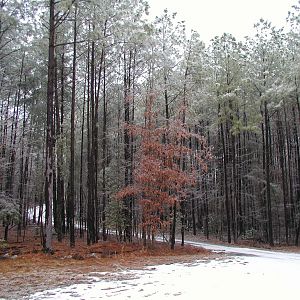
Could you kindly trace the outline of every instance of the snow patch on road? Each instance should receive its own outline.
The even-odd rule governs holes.
[[[298,253],[290,253],[277,251],[265,250],[261,249],[251,248],[232,246],[217,245],[208,243],[200,242],[190,242],[188,241],[185,243],[193,246],[200,247],[216,252],[220,252],[232,254],[242,256],[240,255],[253,256],[257,256],[267,258],[277,259],[292,260],[300,261],[300,254]]]

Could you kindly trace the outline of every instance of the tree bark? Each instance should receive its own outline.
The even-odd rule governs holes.
[[[87,218],[87,230],[88,228],[87,241],[88,245],[96,242],[95,214],[95,185],[94,164],[93,157],[94,159],[93,150],[93,140],[94,136],[93,134],[94,128],[93,123],[94,125],[94,84],[95,78],[94,74],[95,62],[95,43],[93,40],[91,43],[91,49],[88,48],[88,62],[89,66],[88,75],[88,87],[87,116],[87,146],[88,176],[87,181],[88,195]]]
[[[75,247],[75,226],[74,222],[75,222],[74,218],[75,210],[75,119],[76,85],[76,68],[77,44],[76,46],[77,38],[77,5],[75,4],[74,20],[73,39],[73,51],[72,74],[72,84],[71,107],[71,120],[70,153],[70,170],[69,191],[69,195],[68,200],[69,204],[68,207],[69,225],[70,243],[70,247]]]
[[[288,240],[289,234],[288,218],[287,201],[287,194],[286,173],[286,163],[285,159],[286,155],[285,150],[284,144],[285,145],[284,141],[283,130],[283,126],[278,110],[277,112],[277,124],[278,140],[279,156],[281,172],[282,182],[283,199],[284,209],[284,214],[285,234],[285,241],[287,245],[289,240],[289,238]]]
[[[103,70],[103,118],[102,123],[103,121],[102,134],[102,236],[104,241],[108,240],[107,239],[106,226],[106,207],[107,197],[106,192],[107,194],[106,187],[106,164],[107,156],[106,158],[107,150],[107,109],[106,88],[106,69],[104,55],[104,48],[103,51],[103,59],[104,63]]]
[[[229,197],[228,182],[227,163],[228,157],[226,149],[226,144],[225,140],[224,127],[223,123],[220,124],[221,134],[222,145],[223,157],[223,179],[224,183],[225,199],[225,204],[227,223],[227,239],[228,243],[231,243],[231,223],[230,204]]]
[[[46,211],[45,228],[46,226],[45,235],[44,250],[48,252],[52,251],[52,215],[53,193],[53,112],[54,90],[55,68],[55,0],[50,0],[50,6],[49,29],[49,46],[48,69],[47,99],[47,122],[46,145],[46,166],[45,197]]]
[[[274,246],[273,233],[272,209],[271,197],[270,180],[270,166],[271,162],[270,157],[270,149],[269,118],[268,109],[267,105],[267,101],[264,101],[264,114],[265,136],[265,169],[266,191],[266,202],[267,206],[268,228],[268,239],[270,246]]]
[[[124,182],[126,187],[131,184],[131,167],[130,163],[131,161],[130,132],[126,126],[130,125],[130,108],[131,86],[131,79],[130,75],[131,69],[131,54],[129,54],[129,61],[127,62],[126,52],[124,49],[124,121],[125,125],[124,132],[124,157],[125,167]],[[125,237],[124,235],[125,240],[132,241],[132,197],[127,196],[124,200],[125,229]]]

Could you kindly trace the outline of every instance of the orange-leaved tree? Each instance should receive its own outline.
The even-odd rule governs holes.
[[[144,245],[146,245],[146,236],[154,238],[158,230],[163,231],[170,229],[170,235],[171,248],[174,248],[177,207],[177,205],[187,197],[187,193],[195,184],[197,179],[206,168],[206,162],[210,156],[209,150],[205,145],[205,141],[202,136],[190,132],[185,124],[182,123],[179,117],[169,121],[166,126],[159,126],[157,118],[153,109],[155,97],[150,95],[147,102],[145,114],[144,126],[130,125],[129,129],[133,135],[140,137],[140,146],[137,156],[138,160],[135,166],[133,184],[124,188],[117,193],[117,198],[121,200],[127,197],[134,197],[138,203],[139,219],[139,225],[141,226]],[[201,150],[192,146],[193,144],[202,145]]]

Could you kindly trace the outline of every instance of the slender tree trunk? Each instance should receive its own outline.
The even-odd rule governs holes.
[[[49,47],[48,70],[47,100],[47,123],[46,146],[46,169],[45,194],[46,212],[45,227],[46,225],[45,235],[44,250],[48,252],[52,250],[52,215],[53,193],[53,111],[54,89],[55,67],[55,4],[55,0],[50,0],[50,6],[49,29]]]
[[[195,195],[193,194],[192,193],[191,207],[192,223],[193,230],[193,234],[195,237],[197,233],[196,226],[196,219],[195,212],[196,214],[195,209],[196,211],[195,206],[195,198],[194,200]]]
[[[136,70],[136,58],[137,52],[135,47],[134,50],[131,50],[131,60],[130,58],[131,64],[131,69],[130,76],[132,79],[130,80],[132,88],[132,100],[130,121],[133,126],[135,119],[135,98]],[[134,158],[136,148],[135,143],[135,138],[133,133],[131,131],[130,136],[130,167],[131,165],[130,172],[130,183],[132,186],[134,178],[133,174],[135,161],[135,156]],[[135,232],[138,237],[138,231],[136,223],[137,222],[135,204],[135,197],[133,196],[131,200],[131,221],[132,231],[132,235],[133,237]]]
[[[71,120],[70,155],[70,173],[68,202],[69,202],[68,206],[69,212],[68,211],[69,219],[70,246],[75,248],[75,226],[74,222],[75,222],[74,218],[75,210],[75,118],[76,84],[76,68],[77,44],[76,46],[77,40],[77,5],[75,4],[74,20],[73,45],[72,79],[72,84],[71,107]]]
[[[56,85],[55,108],[55,124],[56,128],[55,132],[56,140],[56,150],[57,154],[56,161],[56,196],[55,207],[54,224],[57,235],[58,242],[62,242],[62,219],[64,216],[62,210],[64,198],[63,191],[62,166],[62,162],[63,158],[61,140],[62,128],[62,124],[63,116],[61,116],[62,112],[60,104],[57,85]],[[65,79],[61,78],[61,102],[63,102],[63,95],[64,89],[63,85]],[[65,76],[64,75],[64,62],[63,58],[62,58],[61,77]],[[56,75],[58,71],[56,64]],[[64,48],[63,51],[62,57],[64,56]]]
[[[131,61],[130,62],[131,57],[129,57],[128,63],[127,61],[126,53],[124,49],[124,121],[126,126],[130,125],[130,113],[131,81],[130,75]],[[124,177],[125,181],[125,186],[131,185],[131,168],[130,164],[131,160],[130,156],[131,152],[130,141],[130,134],[129,130],[125,126],[124,131],[124,151],[125,173]],[[132,237],[132,209],[131,211],[132,203],[132,196],[125,198],[124,202],[125,210],[124,208],[125,222],[125,240],[131,241]]]
[[[102,125],[103,123],[102,132],[102,196],[102,236],[104,241],[108,240],[107,239],[106,226],[106,207],[107,197],[106,192],[107,194],[106,187],[106,163],[107,157],[106,159],[107,149],[107,110],[106,89],[106,72],[105,59],[103,58],[104,64],[103,69],[103,116]],[[104,49],[103,51],[103,56],[104,58]]]
[[[290,127],[289,121],[287,115],[286,107],[286,103],[284,101],[284,113],[285,129],[286,143],[287,164],[287,168],[288,184],[289,190],[288,188],[290,210],[287,211],[287,216],[288,220],[287,225],[292,228],[291,229],[294,234],[295,230],[295,211],[294,196],[293,192],[294,188],[292,167],[292,144]]]
[[[243,172],[242,163],[242,148],[241,139],[241,135],[239,132],[237,140],[237,167],[237,178],[236,183],[237,181],[237,190],[236,194],[237,200],[237,213],[238,211],[237,223],[239,235],[241,235],[244,233],[243,208],[242,202],[243,195],[246,193],[242,193],[242,186],[243,188],[242,181]]]
[[[182,118],[182,122],[185,127],[186,123],[186,114],[187,104],[187,81],[189,73],[189,69],[190,51],[190,46],[189,48],[187,60],[187,64],[184,75],[183,96],[183,101]],[[186,215],[186,199],[182,199],[180,203],[181,217],[181,246],[184,246],[185,235]],[[186,158],[184,155],[182,158],[182,171],[185,172],[187,167],[186,164]],[[181,142],[184,147],[187,141],[183,138]],[[167,92],[166,86],[167,82],[167,78],[165,78],[165,91]],[[166,105],[168,105],[168,99],[166,99]],[[166,106],[166,113],[168,109]],[[190,144],[190,148],[191,150],[191,146]]]
[[[270,246],[274,246],[273,235],[273,231],[272,212],[271,194],[270,183],[270,166],[271,162],[270,157],[270,144],[269,123],[269,117],[267,103],[268,102],[264,101],[264,114],[265,136],[265,169],[266,191],[266,202],[267,206],[268,228],[268,239]]]
[[[293,105],[293,110],[294,132],[294,139],[296,142],[296,151],[297,171],[297,182],[298,186],[297,193],[297,203],[298,211],[299,213],[300,201],[300,149],[298,132],[297,128],[297,124],[300,124],[300,108],[298,91],[296,89],[296,104],[298,108],[298,121],[297,119],[295,109]],[[295,245],[297,246],[299,245],[300,225],[300,217],[299,215],[298,220],[298,223],[296,219],[295,218],[295,222],[297,222],[296,226],[295,241]]]
[[[223,177],[225,196],[225,204],[227,223],[227,239],[228,243],[231,243],[231,219],[229,197],[228,182],[227,163],[228,157],[226,149],[226,144],[225,140],[224,127],[223,123],[220,124],[221,134],[222,145],[223,155]]]
[[[176,225],[177,209],[177,205],[176,200],[173,205],[173,216],[171,228],[171,232],[170,245],[172,250],[174,250],[175,246],[176,230]]]
[[[84,137],[85,119],[85,115],[86,97],[87,81],[87,77],[85,74],[84,92],[83,99],[82,114],[81,135],[81,140],[80,161],[80,174],[79,183],[80,187],[79,194],[79,220],[80,234],[80,238],[84,238],[84,233],[83,226],[84,228],[83,211],[83,168],[84,148]],[[88,65],[87,68],[86,72],[88,72]]]
[[[238,234],[238,224],[237,220],[238,216],[237,208],[238,206],[237,191],[237,164],[236,137],[232,130],[234,125],[234,109],[233,105],[232,100],[229,101],[230,117],[230,126],[231,130],[229,130],[229,139],[231,142],[230,146],[231,152],[232,169],[231,176],[231,191],[232,199],[231,203],[232,209],[232,230],[234,242],[238,241],[237,240]]]
[[[25,217],[23,213],[24,211],[25,203],[25,199],[24,192],[25,194],[26,174],[26,166],[24,163],[28,160],[24,161],[25,151],[25,138],[26,118],[26,104],[25,97],[26,99],[26,95],[25,93],[23,100],[24,100],[23,109],[23,121],[22,132],[21,147],[21,151],[20,174],[19,185],[18,189],[20,202],[19,208],[19,212],[21,217],[21,222],[19,222],[18,227],[18,234],[20,235],[21,231],[21,227],[25,229],[26,224],[25,223]],[[25,77],[25,85],[26,83],[26,75]]]
[[[87,142],[88,164],[88,177],[87,181],[88,193],[87,221],[87,230],[88,228],[87,243],[90,244],[96,242],[95,214],[95,181],[94,167],[95,165],[93,160],[94,158],[93,142],[94,136],[93,134],[94,130],[94,84],[95,78],[94,74],[95,68],[95,43],[93,40],[91,43],[91,48],[88,52],[88,60],[89,64],[88,81],[89,90],[88,90],[87,113],[87,128],[88,126],[87,135]]]
[[[60,81],[60,97],[56,98],[56,134],[57,158],[57,204],[56,202],[57,210],[57,217],[56,215],[57,223],[57,235],[58,241],[62,242],[63,235],[66,231],[65,216],[65,182],[63,172],[64,147],[62,143],[63,141],[62,137],[64,133],[64,106],[65,84],[65,49],[63,45],[62,50],[61,58]]]
[[[102,79],[102,74],[104,71],[104,59],[105,55],[104,44],[102,47],[100,61],[100,65],[98,75],[98,80],[97,91],[95,99],[96,102],[95,107],[95,126],[96,130],[95,131],[94,144],[95,149],[94,156],[96,175],[95,181],[96,183],[96,189],[95,193],[98,194],[97,189],[98,191],[98,122],[100,95],[100,90]],[[100,214],[102,219],[102,231],[105,230],[105,212],[104,212],[106,200],[104,193],[102,199],[103,203],[101,208],[99,201],[97,196],[96,199],[96,221],[97,235],[97,239],[99,239],[99,228]],[[105,87],[104,85],[103,102],[106,102]],[[104,30],[104,37],[106,34],[106,23],[105,21]],[[106,141],[102,140],[102,148],[104,143],[106,148]],[[106,127],[106,115],[103,121]],[[106,234],[102,235],[103,239],[106,240]],[[102,182],[101,191],[103,192],[103,180]],[[106,108],[104,104],[103,110],[106,112]],[[103,160],[101,163],[101,167],[103,167]],[[107,75],[103,74],[104,78]],[[103,83],[106,79],[103,78]],[[105,185],[104,189],[106,189]],[[103,130],[102,133],[103,136]],[[104,176],[105,178],[105,173]]]
[[[4,241],[8,242],[6,241],[8,241],[8,236],[9,226],[9,222],[7,221],[5,226],[4,235]]]
[[[12,195],[13,191],[13,186],[15,169],[16,153],[17,134],[18,130],[19,116],[20,107],[21,93],[21,87],[24,69],[24,66],[25,52],[22,57],[21,67],[20,68],[19,81],[19,85],[15,96],[15,100],[13,114],[13,119],[11,129],[10,149],[9,154],[9,163],[7,171],[6,192],[11,195]]]
[[[54,153],[53,156],[53,218],[55,231],[59,236],[59,230],[57,225],[58,209],[57,211],[58,193],[59,195],[58,186],[58,163],[57,146],[59,139],[59,134],[56,130],[60,131],[60,127],[57,127],[57,121],[59,124],[59,110],[57,110],[57,104],[59,100],[58,89],[58,73],[57,58],[55,55],[55,71],[54,86],[54,90],[53,123],[53,149]]]
[[[207,240],[208,238],[209,240],[209,215],[208,198],[208,194],[207,196],[208,191],[207,182],[204,177],[204,194],[205,192],[204,199],[204,205],[205,213],[204,232]]]
[[[97,79],[96,72],[96,43],[94,43],[94,49],[92,57],[91,65],[91,69],[93,69],[91,78],[94,82],[93,87],[94,91],[92,92],[94,97],[91,97],[93,105],[92,108],[92,149],[92,153],[93,173],[92,171],[93,179],[93,192],[95,211],[95,235],[96,243],[99,239],[99,233],[100,225],[99,227],[100,216],[100,212],[98,192],[98,187],[99,169],[98,171],[99,153],[98,155],[99,147],[98,135],[99,127],[98,129],[99,123],[99,100],[96,94],[96,83]],[[99,76],[99,81],[101,80],[101,76]],[[102,62],[100,67],[102,69]],[[92,86],[91,89],[92,91]]]
[[[287,245],[288,243],[289,231],[288,220],[287,199],[287,193],[286,176],[286,172],[285,149],[284,145],[285,145],[284,141],[283,132],[283,127],[278,110],[277,113],[277,124],[278,140],[279,156],[281,172],[282,180],[283,201],[284,207],[284,213],[285,233],[285,241]]]

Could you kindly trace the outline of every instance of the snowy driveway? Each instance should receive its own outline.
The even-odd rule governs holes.
[[[228,247],[203,243],[190,243],[217,251],[227,252],[229,256],[211,261],[195,261],[195,263],[162,265],[150,267],[143,270],[127,270],[114,273],[101,273],[92,275],[89,283],[73,285],[68,287],[55,289],[32,295],[29,299],[118,299],[122,300],[129,299],[188,299],[207,299],[212,300],[216,299],[229,300],[244,299],[242,300],[279,299],[300,300],[300,254],[276,252],[246,248]]]

